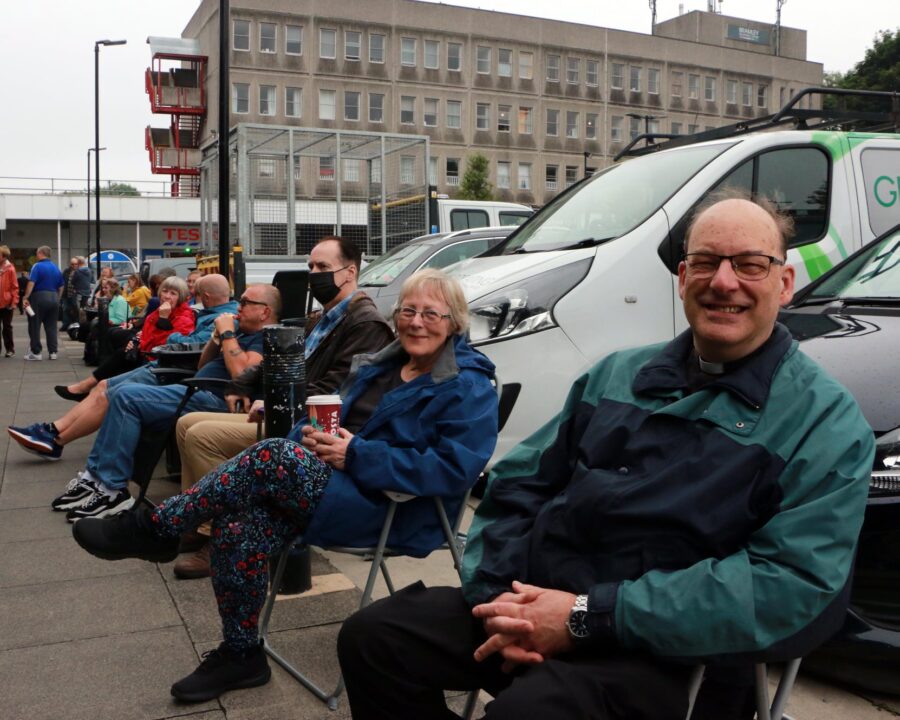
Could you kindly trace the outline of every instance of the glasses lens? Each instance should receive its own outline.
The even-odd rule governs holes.
[[[710,277],[715,274],[721,261],[717,256],[697,254],[686,257],[686,264],[690,275],[699,278]]]
[[[738,255],[733,260],[736,275],[742,279],[755,280],[765,278],[769,273],[771,262],[768,257],[761,255]]]

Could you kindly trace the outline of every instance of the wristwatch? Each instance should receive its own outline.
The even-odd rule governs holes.
[[[222,341],[236,338],[236,333],[232,330],[227,330],[224,332],[220,333],[219,337]]]
[[[590,628],[588,622],[588,595],[578,595],[570,612],[569,617],[566,623],[568,631],[570,635],[576,644],[584,642],[590,638]]]

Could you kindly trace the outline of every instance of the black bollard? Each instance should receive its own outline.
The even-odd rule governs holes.
[[[97,297],[97,304],[98,313],[97,322],[97,338],[98,364],[109,356],[108,330],[109,328],[109,299]]]
[[[300,327],[274,325],[263,328],[264,349],[263,372],[266,438],[284,437],[305,413],[306,388],[305,383],[304,330]],[[288,550],[288,560],[280,585],[275,591],[281,594],[295,594],[308,590],[312,587],[309,548],[305,545],[295,545]],[[274,571],[280,556],[272,556],[270,563],[270,575],[274,578]]]

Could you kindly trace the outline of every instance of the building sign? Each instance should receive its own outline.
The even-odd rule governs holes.
[[[733,24],[727,24],[727,38],[733,40],[748,42],[761,45],[769,45],[769,31],[766,29],[761,29],[745,27]]]

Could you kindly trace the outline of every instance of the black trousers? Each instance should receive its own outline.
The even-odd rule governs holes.
[[[12,323],[14,310],[13,306],[0,309],[0,327],[2,327],[2,342],[7,352],[14,352],[14,339]]]
[[[43,326],[49,353],[58,353],[58,338],[57,334],[58,328],[59,298],[58,293],[50,291],[33,291],[29,299],[31,307],[36,314],[28,319],[28,326],[31,352],[35,354],[41,354],[42,350],[40,331]]]
[[[426,588],[419,582],[356,613],[345,622],[338,638],[338,652],[354,720],[404,720],[459,719],[445,705],[443,691],[483,688],[497,698],[487,706],[485,717],[490,720],[525,720],[529,718],[561,720],[684,720],[691,667],[663,662],[648,655],[623,651],[572,653],[505,675],[496,656],[478,664],[473,658],[474,649],[486,639],[480,620],[474,619],[458,588]]]

